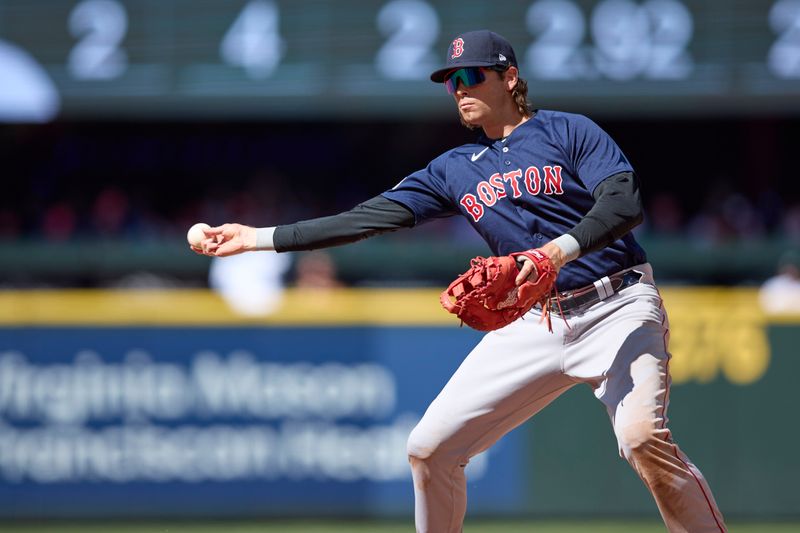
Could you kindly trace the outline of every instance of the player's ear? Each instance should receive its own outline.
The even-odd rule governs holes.
[[[519,77],[519,73],[517,67],[511,66],[503,72],[502,71],[503,80],[506,87],[507,91],[512,92],[516,86]]]

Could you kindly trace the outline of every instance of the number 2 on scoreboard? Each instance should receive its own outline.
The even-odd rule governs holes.
[[[780,78],[795,79],[800,78],[800,0],[780,0],[772,6],[769,15],[769,20],[772,30],[779,35],[769,51],[767,60],[769,70],[776,76]]]

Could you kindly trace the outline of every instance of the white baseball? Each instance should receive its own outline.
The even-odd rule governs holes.
[[[187,240],[190,245],[195,248],[201,248],[202,240],[206,238],[203,230],[211,229],[209,225],[205,223],[196,223],[188,230],[187,235]]]

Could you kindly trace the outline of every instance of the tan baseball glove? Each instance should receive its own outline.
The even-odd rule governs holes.
[[[504,327],[519,318],[538,303],[543,307],[543,317],[549,318],[550,299],[554,292],[557,270],[547,256],[538,250],[533,249],[504,256],[476,257],[471,260],[471,268],[453,281],[440,295],[441,304],[448,311],[456,315],[465,323],[476,330],[491,331]],[[515,280],[520,271],[516,259],[521,256],[525,256],[534,262],[536,279],[532,281],[528,280],[518,287]]]

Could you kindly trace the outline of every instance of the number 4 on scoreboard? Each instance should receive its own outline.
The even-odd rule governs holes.
[[[253,0],[247,3],[226,33],[220,45],[220,55],[227,64],[243,68],[251,79],[262,79],[270,76],[278,66],[285,53],[286,47],[285,41],[279,34],[279,9],[273,0]]]

